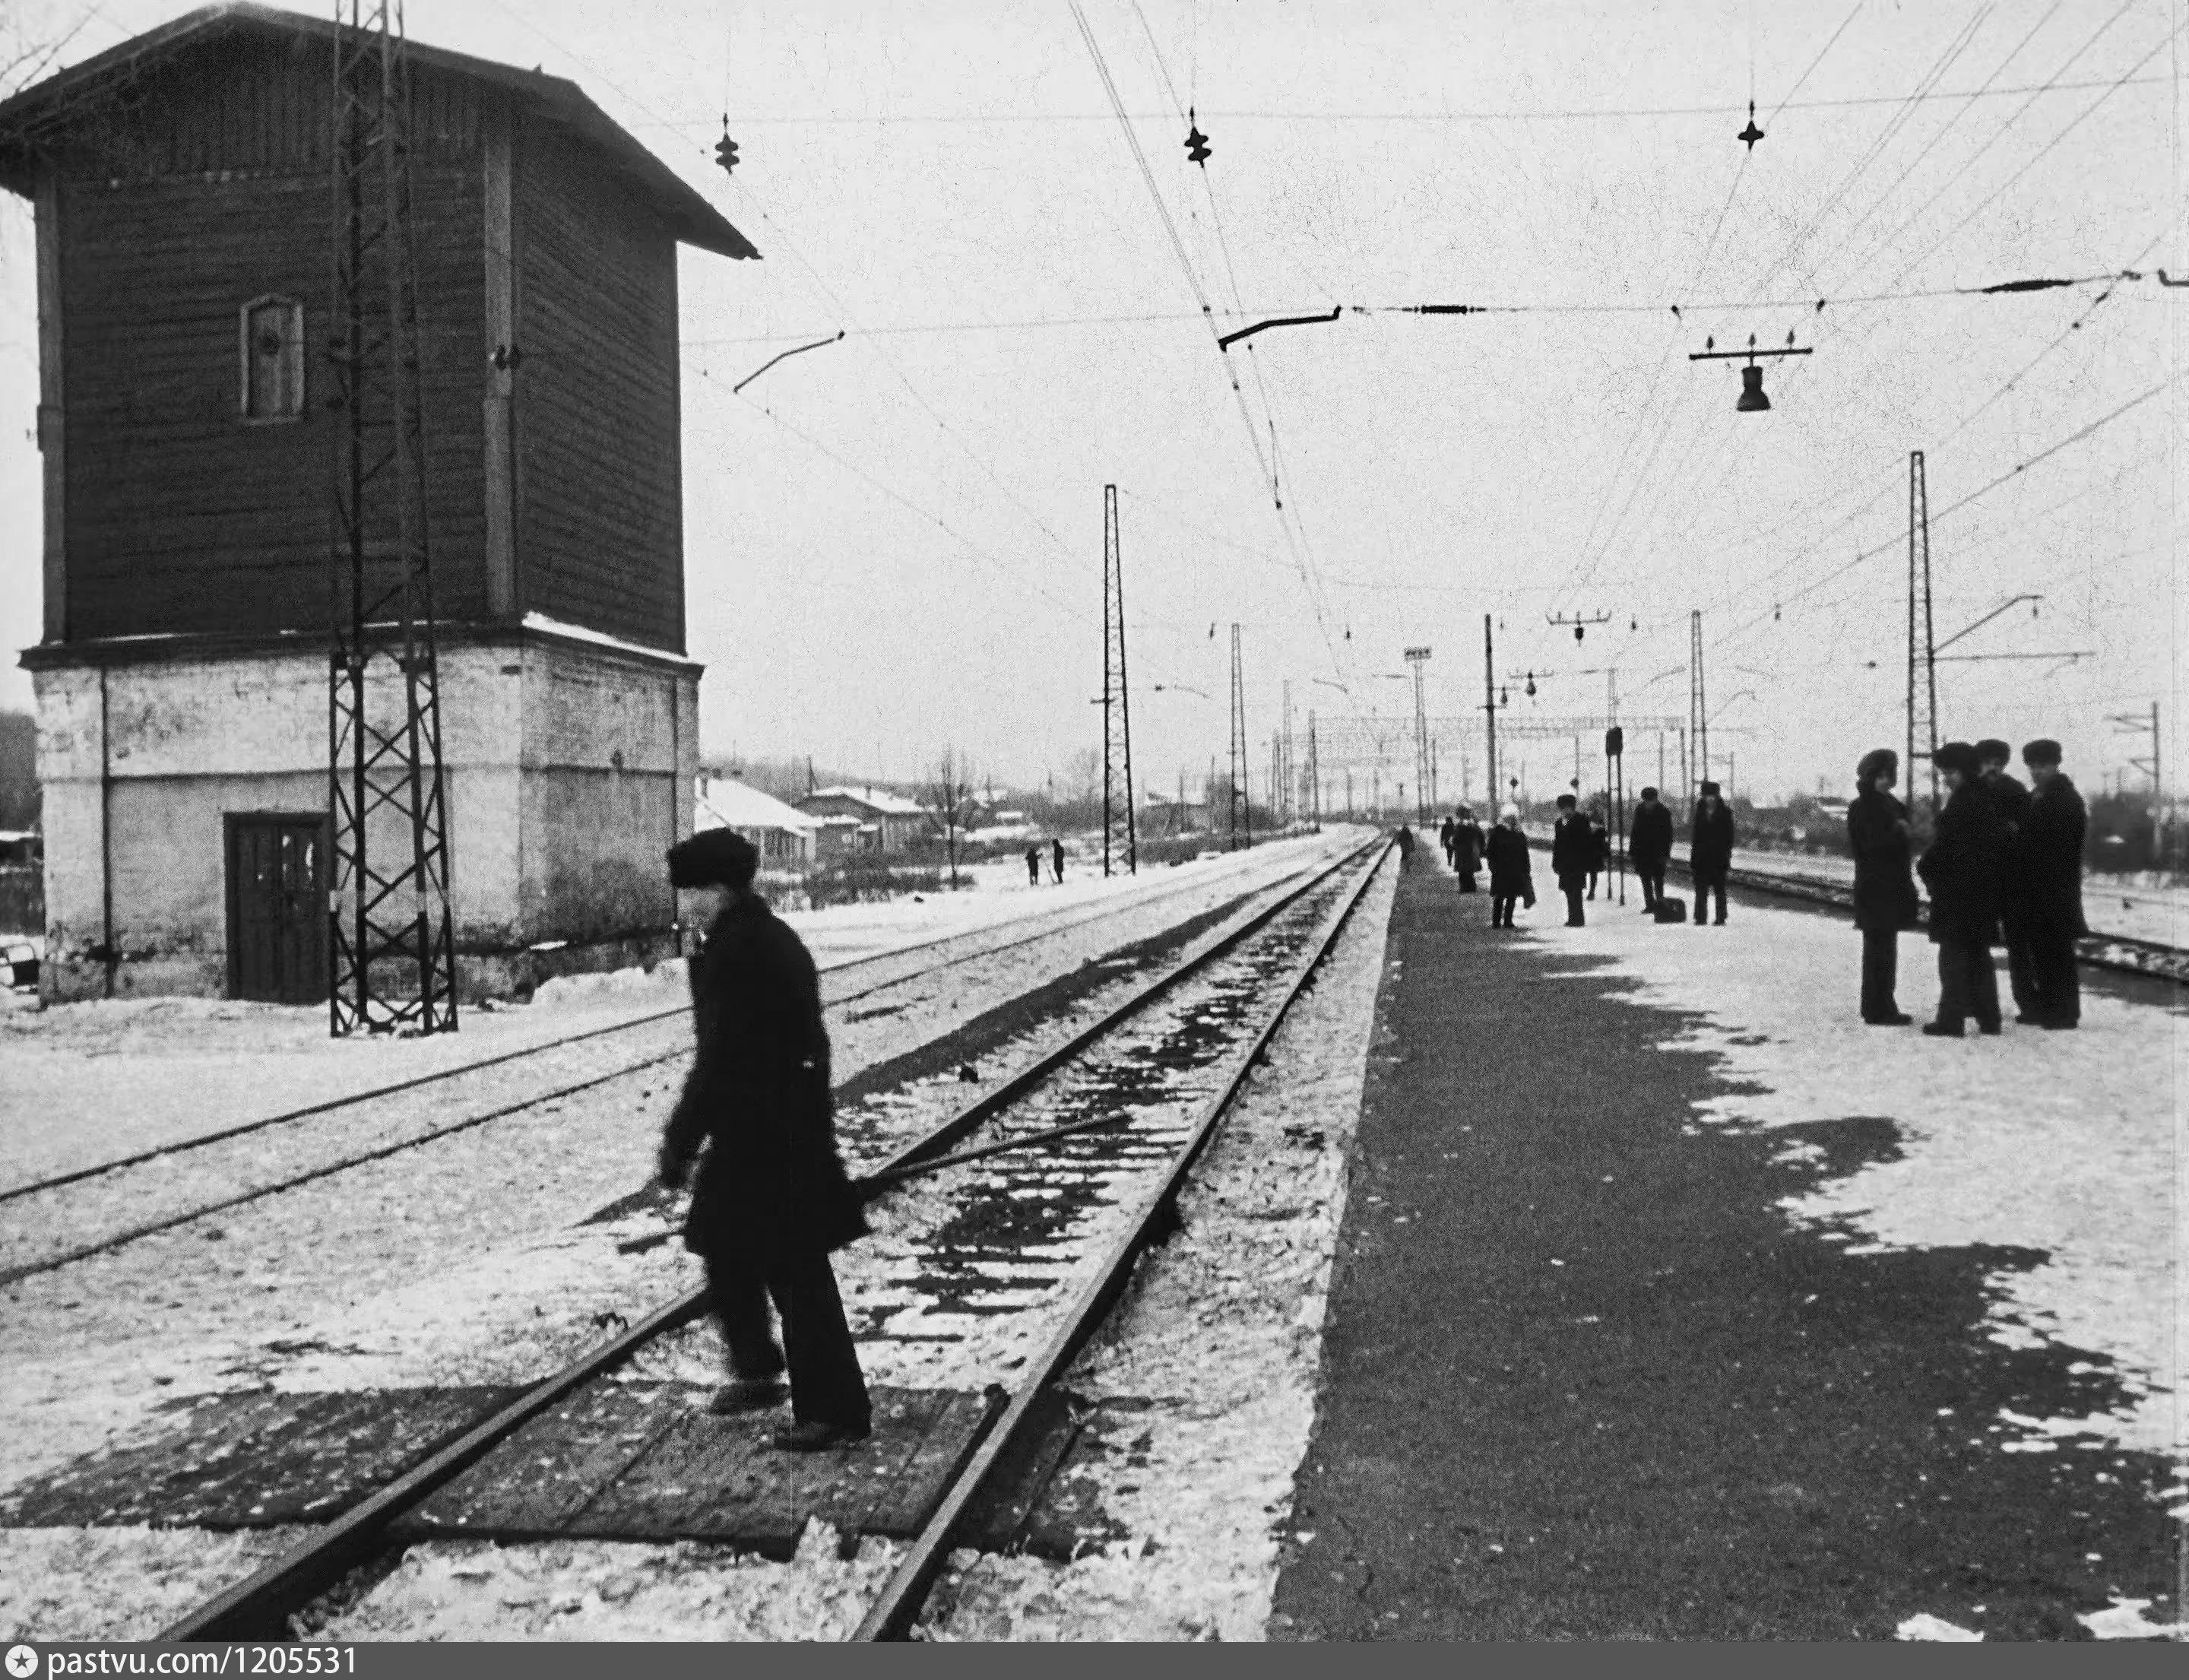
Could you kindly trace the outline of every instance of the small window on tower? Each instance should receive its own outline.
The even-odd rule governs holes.
[[[303,323],[301,303],[286,298],[266,296],[245,305],[241,312],[241,416],[251,422],[301,419],[304,408]]]

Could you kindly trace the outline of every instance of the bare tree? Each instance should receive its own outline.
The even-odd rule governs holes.
[[[957,867],[959,835],[964,829],[968,806],[973,796],[973,774],[963,754],[953,746],[946,746],[936,766],[928,791],[930,805],[943,824],[947,862],[947,885],[953,890],[961,884]]]

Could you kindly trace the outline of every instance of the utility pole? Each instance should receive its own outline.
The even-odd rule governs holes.
[[[1907,749],[1911,806],[1919,739],[1923,743],[1922,758],[1930,761],[1931,808],[1934,817],[1938,808],[1938,781],[1934,754],[1937,746],[1935,638],[1927,523],[1927,493],[1924,451],[1915,450],[1909,456],[1908,682],[1907,686]]]
[[[1252,845],[1251,811],[1247,780],[1251,772],[1247,741],[1240,626],[1236,621],[1230,625],[1230,648],[1231,652],[1229,812],[1227,849],[1234,850]]]
[[[1411,668],[1414,682],[1416,764],[1417,821],[1425,826],[1428,819],[1427,802],[1430,796],[1431,773],[1426,721],[1423,668],[1432,654],[1429,647],[1421,646],[1405,648],[1404,658]]]
[[[1311,707],[1308,715],[1308,770],[1310,795],[1310,821],[1315,831],[1320,833],[1322,818],[1322,791],[1321,783],[1315,711]]]
[[[2130,756],[2130,766],[2146,772],[2150,776],[2152,806],[2155,817],[2163,808],[2161,773],[2159,704],[2153,701],[2147,718],[2139,714],[2111,715],[2107,721],[2115,726],[2114,733],[2138,736],[2148,735],[2151,744],[2148,758]]]
[[[1487,765],[1488,798],[1493,814],[1501,802],[1501,785],[1499,782],[1496,724],[1496,704],[1491,614],[1484,614],[1484,636],[1485,699],[1485,703]]]
[[[1286,678],[1281,684],[1282,799],[1283,819],[1288,823],[1298,816],[1299,806],[1294,756],[1293,730],[1290,680]]]
[[[1114,484],[1104,486],[1104,672],[1101,703],[1104,716],[1104,800],[1103,874],[1111,874],[1113,836],[1122,830],[1123,865],[1128,874],[1137,874],[1136,803],[1132,771],[1122,565],[1117,506],[1117,488]]]
[[[337,413],[331,492],[328,781],[331,863],[328,893],[330,1032],[453,1032],[458,1026],[430,546],[417,283],[413,256],[410,87],[399,0],[338,0],[332,108],[333,304],[327,339],[333,373],[327,405]]]
[[[1689,796],[1695,795],[1699,783],[1710,778],[1704,664],[1702,614],[1699,609],[1691,612],[1690,686],[1689,726],[1694,738],[1694,773],[1688,789]]]

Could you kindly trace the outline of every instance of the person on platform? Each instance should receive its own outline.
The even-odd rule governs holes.
[[[1402,870],[1410,867],[1415,846],[1415,838],[1410,826],[1402,823],[1397,831],[1395,837],[1395,842],[1400,856]]]
[[[1913,1019],[1899,1010],[1896,999],[1898,933],[1917,925],[1920,903],[1911,870],[1912,848],[1908,810],[1891,792],[1897,780],[1898,755],[1887,748],[1864,754],[1857,768],[1858,791],[1846,817],[1850,849],[1854,860],[1853,908],[1855,925],[1863,936],[1860,1002],[1861,1020],[1875,1026],[1905,1026]]]
[[[1440,846],[1448,865],[1452,863],[1454,853],[1455,821],[1448,816],[1444,820],[1440,829]]]
[[[1566,927],[1578,927],[1585,925],[1582,893],[1593,868],[1594,842],[1587,817],[1578,812],[1575,795],[1570,793],[1559,795],[1557,802],[1560,814],[1554,823],[1552,851],[1552,868],[1567,902]]]
[[[1468,806],[1458,806],[1453,825],[1452,865],[1459,878],[1459,891],[1468,893],[1477,891],[1476,875],[1482,866],[1485,843],[1485,834]]]
[[[2006,850],[2002,868],[2000,907],[2011,995],[2022,1024],[2035,1024],[2036,988],[2025,923],[2025,872],[2018,857],[2022,831],[2032,797],[2024,784],[2007,772],[2013,752],[2005,740],[1988,738],[1976,743],[1982,783],[2006,830]]]
[[[2057,741],[2038,738],[2023,747],[2022,756],[2034,785],[2022,827],[2017,859],[2022,879],[2022,909],[2034,986],[2034,1024],[2052,1030],[2073,1030],[2079,1022],[2079,993],[2075,941],[2088,932],[2081,905],[2082,860],[2088,822],[2084,801],[2071,780],[2059,770],[2062,753]]]
[[[1643,787],[1631,826],[1628,844],[1629,856],[1642,888],[1643,913],[1653,914],[1664,895],[1664,876],[1673,844],[1674,823],[1672,812],[1660,800],[1654,786]]]
[[[794,1424],[774,1437],[777,1446],[796,1452],[823,1450],[863,1440],[870,1431],[871,1406],[828,1255],[868,1232],[861,1198],[848,1181],[834,1142],[829,1041],[823,1022],[816,969],[804,945],[751,888],[759,856],[751,842],[726,829],[687,838],[668,853],[671,883],[679,889],[713,891],[720,906],[691,970],[696,1055],[660,1145],[659,1178],[671,1189],[682,1186],[703,1147],[686,1226],[686,1244],[703,1258],[733,1376],[710,1404],[718,1414],[771,1409],[782,1400],[786,1363]],[[770,1298],[782,1321],[783,1347],[778,1347],[769,1324]]]
[[[1029,886],[1037,889],[1040,882],[1041,867],[1040,848],[1038,844],[1028,847],[1025,854],[1025,860],[1028,871]]]
[[[1050,856],[1053,875],[1055,884],[1061,885],[1063,879],[1065,859],[1065,851],[1060,836],[1051,840]]]
[[[1941,993],[1937,1019],[1920,1028],[1928,1036],[1963,1037],[1966,1019],[1973,1015],[1982,1032],[1996,1036],[2002,1027],[1992,946],[1998,940],[2000,877],[2008,841],[1994,800],[1982,783],[1976,749],[1964,742],[1949,742],[1936,749],[1932,761],[1950,794],[1937,819],[1935,837],[1916,867],[1930,894],[1929,937],[1937,946]]]
[[[1507,803],[1502,807],[1498,823],[1487,834],[1485,850],[1493,905],[1492,926],[1513,927],[1514,902],[1520,902],[1532,908],[1534,902],[1530,849],[1520,829],[1520,814],[1517,804]]]
[[[1688,862],[1695,891],[1694,919],[1698,926],[1704,925],[1707,897],[1715,893],[1717,925],[1727,924],[1727,881],[1736,840],[1735,823],[1715,781],[1704,780],[1692,815]]]
[[[1612,854],[1611,840],[1605,823],[1600,817],[1592,816],[1588,818],[1590,841],[1590,865],[1588,877],[1587,897],[1592,902],[1596,899],[1601,874],[1609,867]]]

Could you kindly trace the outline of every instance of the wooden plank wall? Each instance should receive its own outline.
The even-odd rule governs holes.
[[[328,620],[329,478],[339,423],[328,411],[331,195],[328,170],[331,69],[325,45],[229,41],[176,60],[132,110],[105,122],[67,161],[59,191],[68,585],[65,634],[70,639],[150,632],[296,630],[322,633]],[[478,104],[470,86],[452,77],[417,76],[414,195],[428,448],[428,516],[439,614],[472,618],[484,613],[481,373],[484,316]],[[307,416],[297,422],[247,425],[238,417],[239,310],[247,301],[271,292],[305,303]]]
[[[525,605],[556,618],[668,651],[684,651],[676,248],[670,235],[597,158],[538,119],[523,125],[516,171],[518,342],[523,350],[516,423],[520,505],[518,563]]]

